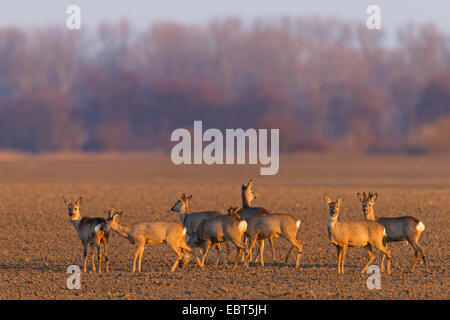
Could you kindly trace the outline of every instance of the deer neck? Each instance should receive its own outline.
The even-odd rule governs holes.
[[[185,221],[188,215],[188,206],[186,205],[187,206],[182,206],[179,212],[178,211],[179,218],[183,226],[185,226]]]
[[[76,219],[71,219],[71,221],[70,221],[74,227],[77,231],[78,232],[81,220],[81,216]]]
[[[336,226],[337,224],[337,217],[338,216],[334,217],[329,216],[328,223],[328,231],[330,235],[332,231]]]
[[[250,202],[248,198],[246,196],[244,192],[242,194],[242,206],[243,208],[247,208],[250,207]]]
[[[372,220],[375,221],[376,219],[374,212],[374,209],[372,208],[370,208],[367,213],[366,215],[366,219],[368,220]]]
[[[117,222],[112,226],[112,228],[111,229],[123,237],[129,239],[130,235],[130,229],[127,225]]]

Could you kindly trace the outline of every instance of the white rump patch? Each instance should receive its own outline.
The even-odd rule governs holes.
[[[184,227],[183,230],[182,235],[185,236],[187,231],[186,227]]]
[[[240,222],[239,225],[239,229],[241,232],[245,232],[247,229],[247,225],[246,220],[245,222],[244,220]]]
[[[301,223],[300,220],[297,220],[296,225],[298,230],[298,228],[299,228]]]
[[[417,230],[419,231],[423,231],[425,228],[424,224],[420,221],[419,222],[416,227]]]
[[[102,231],[101,227],[102,229],[102,224],[99,224],[94,228],[95,232],[98,232]]]

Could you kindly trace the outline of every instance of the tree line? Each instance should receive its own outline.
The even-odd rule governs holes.
[[[298,18],[258,19],[249,23],[233,17],[201,25],[187,25],[167,22],[154,24],[143,30],[137,30],[127,21],[111,24],[103,24],[94,30],[70,31],[55,27],[26,30],[15,28],[0,28],[0,149],[14,149],[35,152],[67,150],[167,150],[171,149],[170,134],[176,128],[192,128],[194,120],[202,120],[204,128],[280,128],[280,151],[411,152],[450,152],[450,36],[431,24],[420,25],[410,24],[396,31],[395,40],[389,41],[383,31],[369,30],[362,24],[322,18]]]

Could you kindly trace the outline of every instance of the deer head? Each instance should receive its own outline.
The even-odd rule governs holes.
[[[343,200],[343,196],[339,196],[337,201],[333,201],[326,195],[325,194],[324,199],[325,203],[327,204],[329,208],[329,212],[330,218],[334,219],[338,219],[337,218],[339,214],[340,205],[342,204]]]
[[[114,229],[115,225],[116,226],[123,214],[123,211],[117,212],[113,207],[112,209],[108,211],[108,214],[106,222],[107,224],[107,229]]]
[[[237,206],[232,206],[230,207],[229,207],[227,211],[227,215],[232,215],[238,217],[239,217],[238,212],[237,214],[238,209]]]
[[[367,195],[364,191],[362,195],[358,191],[357,196],[362,204],[362,210],[367,220],[368,219],[373,219],[373,207],[376,201],[377,197],[377,193],[371,192],[370,191]]]
[[[181,213],[187,213],[188,211],[188,207],[189,203],[192,198],[193,195],[187,196],[183,193],[180,198],[173,206],[171,209],[171,211]]]
[[[254,195],[252,187],[253,187],[253,183],[252,180],[249,180],[249,181],[246,185],[245,180],[241,187],[242,193],[243,198],[247,200],[249,206],[252,200],[256,200],[256,196]]]
[[[79,209],[82,202],[82,197],[81,197],[76,201],[75,202],[71,201],[64,196],[63,197],[64,203],[65,203],[68,209],[68,213],[70,220],[77,220],[81,219],[80,211]]]

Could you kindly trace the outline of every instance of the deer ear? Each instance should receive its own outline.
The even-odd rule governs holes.
[[[187,200],[191,200],[193,195],[192,193],[190,196],[186,197]]]
[[[324,199],[325,203],[328,204],[332,202],[332,200],[326,195],[325,194]]]
[[[112,217],[113,220],[116,220],[121,217],[122,213],[123,212],[115,212]]]
[[[358,199],[359,197],[360,202],[363,202],[363,195],[362,197],[361,193],[358,192],[357,195]]]
[[[370,200],[374,202],[376,201],[377,197],[377,193],[370,193]]]
[[[64,196],[62,196],[63,200],[67,207],[68,206],[70,205],[70,200],[69,200]]]
[[[252,179],[250,179],[247,186],[251,188],[253,186],[253,182]]]
[[[80,205],[82,203],[83,199],[81,196],[76,202],[77,205]]]
[[[344,198],[342,195],[340,197],[339,195],[337,202],[340,204],[343,202]]]
[[[108,211],[107,219],[109,219],[113,217],[114,215],[114,213],[115,209],[113,208]]]

